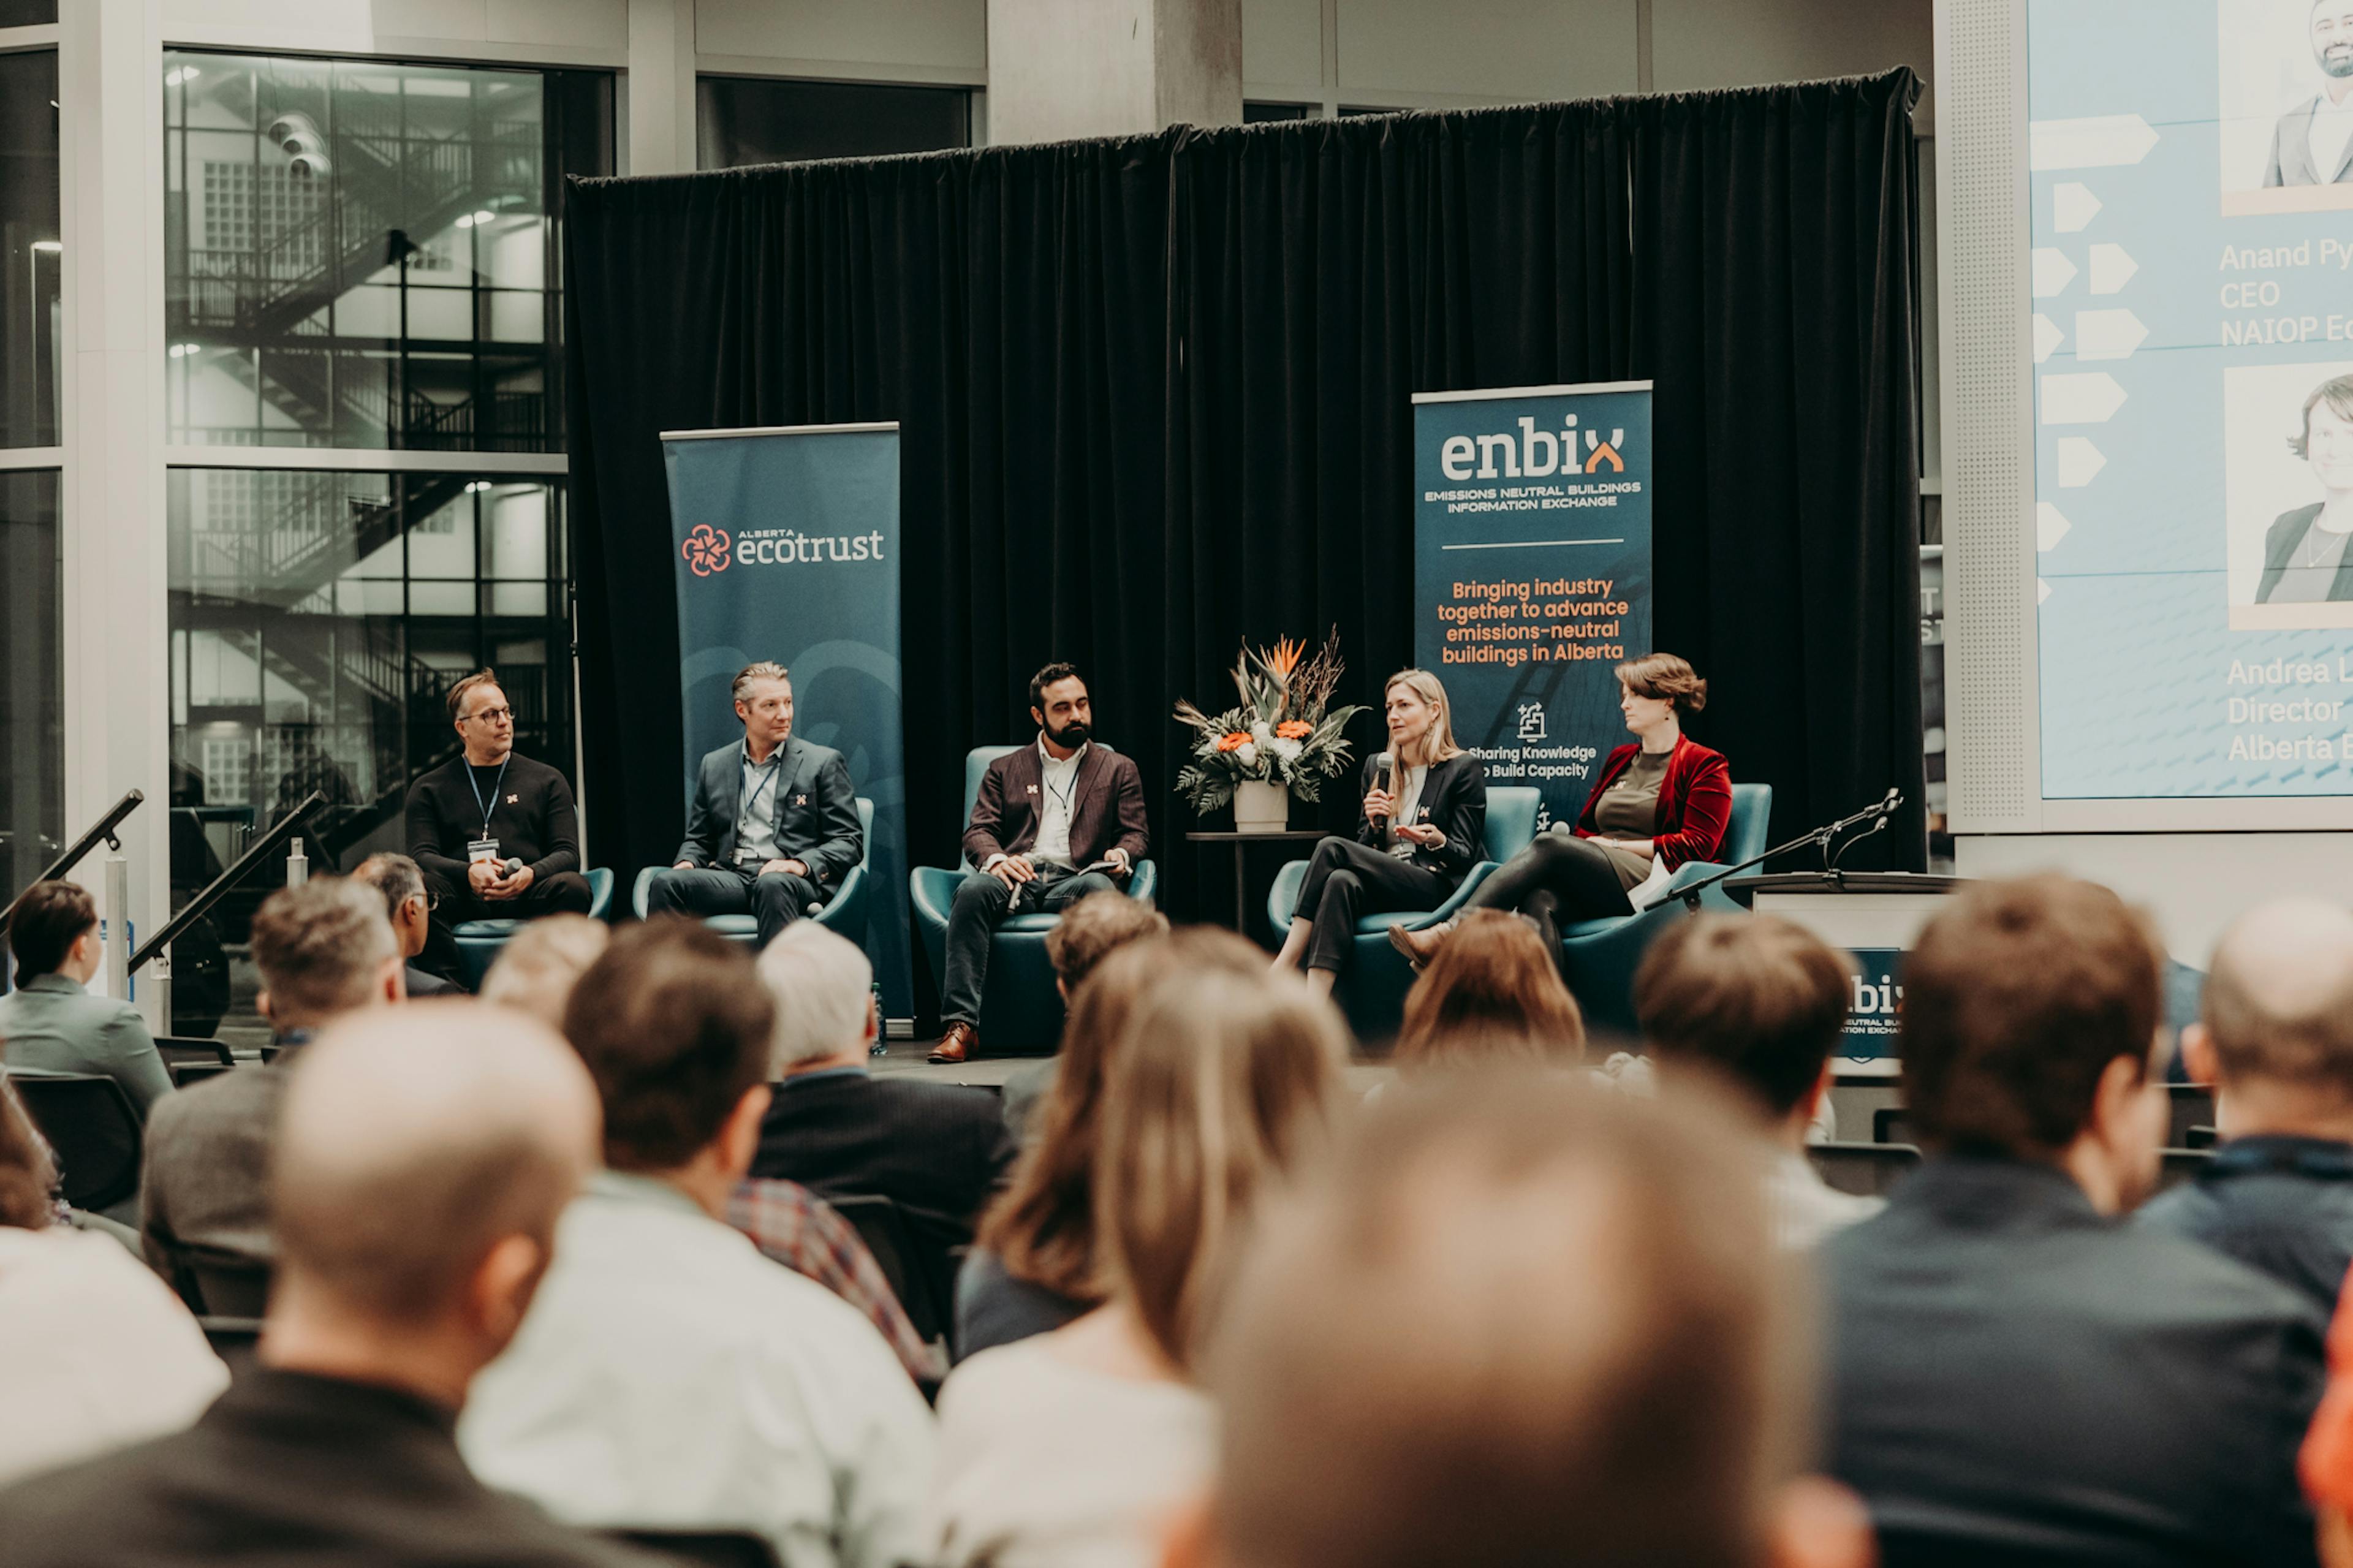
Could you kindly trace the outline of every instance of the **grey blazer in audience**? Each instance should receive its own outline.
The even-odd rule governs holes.
[[[141,1015],[129,1003],[88,993],[82,985],[61,973],[37,975],[0,1000],[0,1041],[5,1041],[5,1063],[11,1068],[103,1075],[117,1080],[142,1119],[155,1101],[172,1091],[172,1080]]]
[[[2300,1291],[2324,1312],[2333,1313],[2353,1258],[2353,1145],[2328,1140],[2284,1136],[2256,1136],[2232,1140],[2193,1180],[2153,1199],[2137,1215],[2138,1224],[2204,1244]]]
[[[167,1274],[167,1248],[174,1245],[202,1245],[257,1258],[274,1259],[267,1187],[269,1149],[288,1077],[281,1065],[291,1058],[281,1055],[276,1066],[240,1066],[177,1092],[159,1105],[146,1130],[142,1186],[144,1243],[149,1263]]]
[[[1933,1159],[1894,1190],[1883,1213],[1835,1237],[1824,1249],[1831,1471],[1863,1497],[1884,1542],[1931,1542],[1967,1552],[2082,1563],[2311,1563],[2315,1527],[2297,1484],[2295,1455],[2322,1389],[2325,1319],[2303,1296],[2200,1247],[2099,1215],[2080,1188],[2057,1167],[1995,1158]]]

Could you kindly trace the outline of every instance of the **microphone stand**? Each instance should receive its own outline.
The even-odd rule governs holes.
[[[1820,847],[1825,859],[1825,875],[1836,881],[1840,877],[1837,861],[1852,845],[1883,829],[1894,810],[1903,803],[1900,794],[1892,790],[1887,797],[1847,816],[1814,829],[1737,864],[1723,868],[1676,891],[1672,896],[1681,900],[1694,913],[1700,909],[1700,895],[1709,889],[1742,872],[1781,855],[1810,844]],[[1833,855],[1830,847],[1841,834],[1868,819],[1874,823],[1871,829],[1851,839]]]

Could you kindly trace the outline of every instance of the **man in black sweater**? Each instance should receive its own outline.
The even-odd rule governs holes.
[[[568,785],[555,769],[513,752],[513,713],[493,672],[485,668],[459,681],[448,693],[448,707],[463,748],[459,756],[417,779],[406,805],[409,854],[417,864],[436,904],[419,966],[453,982],[460,975],[452,929],[462,921],[500,918],[526,920],[558,912],[587,913],[593,896],[580,868],[574,801]]]

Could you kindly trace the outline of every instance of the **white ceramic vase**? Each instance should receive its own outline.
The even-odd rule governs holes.
[[[1233,803],[1236,830],[1243,834],[1282,832],[1287,827],[1289,792],[1286,784],[1259,781],[1241,781],[1237,784]]]

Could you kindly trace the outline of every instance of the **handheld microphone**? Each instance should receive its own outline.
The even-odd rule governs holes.
[[[1386,794],[1394,794],[1395,765],[1392,754],[1385,750],[1375,757],[1375,787]],[[1371,818],[1376,829],[1384,826],[1388,820],[1387,815]]]
[[[518,858],[510,858],[501,864],[501,877],[512,877],[525,868],[525,863]]]

